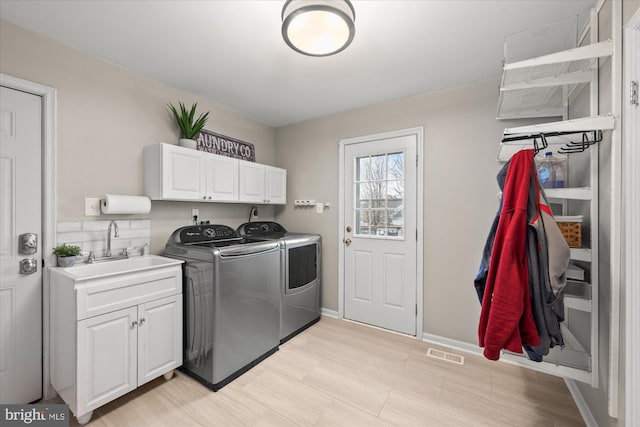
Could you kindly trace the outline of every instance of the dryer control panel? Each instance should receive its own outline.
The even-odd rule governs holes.
[[[266,234],[282,233],[286,233],[287,231],[283,226],[278,223],[269,221],[260,221],[256,222],[251,222],[240,225],[237,230],[240,235],[249,236],[258,236]]]

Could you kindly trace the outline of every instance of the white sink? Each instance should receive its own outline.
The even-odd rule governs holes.
[[[102,262],[95,264],[81,264],[71,267],[58,269],[64,274],[76,280],[85,280],[121,274],[154,269],[169,266],[181,264],[184,261],[175,259],[153,255],[137,257],[126,259]]]

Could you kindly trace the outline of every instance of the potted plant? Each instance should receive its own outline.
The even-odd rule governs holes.
[[[76,246],[70,246],[63,243],[63,244],[57,246],[53,249],[53,253],[57,256],[57,263],[58,267],[72,267],[75,263],[76,256],[80,254],[80,247]]]
[[[209,112],[203,113],[196,120],[195,117],[197,103],[193,104],[189,111],[182,102],[179,102],[179,109],[170,103],[168,105],[176,120],[181,131],[181,138],[179,142],[180,145],[191,148],[197,148],[197,144],[194,139],[203,128],[207,121]]]

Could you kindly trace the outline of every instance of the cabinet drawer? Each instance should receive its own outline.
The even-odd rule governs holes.
[[[181,272],[181,267],[169,268],[124,275],[120,277],[107,278],[91,281],[87,284],[79,285],[77,289],[77,319],[79,320],[110,312],[135,305],[177,294],[182,293]]]

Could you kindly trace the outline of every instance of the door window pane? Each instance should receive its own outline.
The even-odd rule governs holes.
[[[356,169],[354,186],[355,192],[354,202],[355,216],[355,235],[382,238],[390,238],[395,239],[404,237],[403,226],[404,176],[405,152],[400,152],[389,153],[358,157],[354,160]]]
[[[369,225],[369,210],[357,210],[356,213],[356,222],[355,220],[356,227],[355,231],[356,235],[369,235],[370,228]]]

